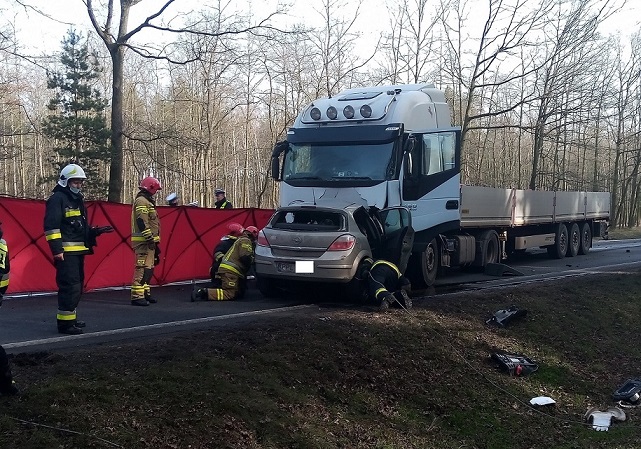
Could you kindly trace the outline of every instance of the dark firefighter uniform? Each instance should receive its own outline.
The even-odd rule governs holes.
[[[133,305],[146,305],[150,302],[156,302],[151,296],[150,284],[153,274],[153,268],[158,260],[160,237],[160,222],[152,195],[147,190],[141,189],[135,199],[132,209],[132,232],[131,241],[135,256],[135,264],[134,275],[131,290],[131,300]]]
[[[88,225],[86,211],[82,194],[72,192],[69,188],[58,185],[53,190],[53,194],[47,199],[44,221],[45,236],[53,255],[64,254],[64,260],[54,260],[56,271],[56,280],[58,288],[58,301],[57,322],[59,332],[77,326],[76,308],[80,300],[84,283],[84,255],[93,253],[92,247],[96,245],[96,233]]]
[[[368,292],[371,299],[380,303],[380,310],[385,310],[397,301],[405,308],[412,308],[411,300],[405,291],[410,289],[410,282],[401,272],[395,264],[386,260],[380,259],[375,262],[369,270],[368,283]]]
[[[8,358],[4,348],[0,345],[0,395],[14,395],[18,393],[18,391],[13,380]],[[0,305],[1,307],[3,297],[9,285],[9,275],[10,269],[8,248],[6,242],[2,237],[2,231],[0,227]]]
[[[223,257],[217,271],[215,280],[219,283],[220,287],[214,288],[204,288],[193,292],[192,300],[207,299],[214,301],[227,300],[232,300],[243,296],[244,292],[247,274],[254,261],[254,249],[252,240],[249,236],[249,232],[245,232],[239,237],[238,237],[231,247]]]

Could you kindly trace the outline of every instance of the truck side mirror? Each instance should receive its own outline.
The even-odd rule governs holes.
[[[414,135],[410,135],[406,141],[404,150],[403,155],[403,160],[404,172],[406,177],[410,177],[413,173],[412,158],[412,153],[415,147],[416,143],[416,138]]]
[[[275,144],[272,154],[271,161],[271,175],[274,180],[278,181],[282,180],[280,170],[280,156],[289,146],[288,141],[282,141]]]
[[[405,153],[403,158],[404,160],[403,164],[404,166],[404,172],[406,177],[410,177],[411,176],[413,171],[412,168],[412,157],[410,153]]]
[[[276,157],[272,156],[271,163],[271,176],[274,180],[279,181],[281,180],[280,173],[280,161],[278,157]]]

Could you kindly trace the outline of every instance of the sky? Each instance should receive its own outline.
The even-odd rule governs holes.
[[[44,14],[39,14],[31,9],[20,7],[15,0],[0,0],[0,10],[6,20],[15,20],[19,40],[31,54],[47,50],[56,51],[60,50],[60,43],[71,25],[86,35],[88,29],[93,31],[83,0],[18,0],[32,6]],[[372,25],[381,14],[387,14],[384,0],[364,0],[364,4],[359,13],[357,29],[363,34],[363,39],[376,39],[380,34],[380,27]],[[291,4],[287,14],[277,17],[274,21],[275,25],[284,26],[295,23],[318,24],[318,15],[310,4],[309,0],[280,0],[280,3],[287,1]],[[239,10],[251,9],[256,19],[266,16],[277,8],[279,0],[231,0],[230,4]],[[143,0],[132,8],[129,23],[129,28],[140,23],[149,15],[156,12],[167,0]],[[180,11],[201,9],[204,4],[212,3],[216,0],[175,0],[174,4],[162,15],[168,18],[173,17]],[[354,0],[349,0],[339,9],[349,15],[354,9]],[[103,3],[107,0],[94,0],[94,4]],[[33,29],[36,22],[37,30]]]
[[[71,25],[86,35],[88,30],[92,30],[83,0],[0,0],[0,13],[4,20],[14,21],[20,42],[31,55],[60,51],[61,41]],[[361,40],[365,43],[375,42],[388,25],[386,3],[398,4],[398,0],[364,0],[354,29],[362,34]],[[602,31],[607,34],[619,32],[626,36],[641,27],[641,0],[628,0],[624,10],[603,24]],[[277,18],[274,24],[286,26],[295,23],[304,23],[319,26],[320,15],[314,11],[314,4],[321,6],[323,2],[306,0],[280,0],[289,2],[291,6],[287,15]],[[276,8],[278,0],[229,0],[231,5],[241,10],[251,10],[256,18],[264,17]],[[146,16],[158,10],[167,0],[143,0],[131,9],[130,28],[135,24],[139,24]],[[213,4],[215,0],[176,0],[162,17],[173,17],[178,10],[187,11],[200,8],[206,4]],[[333,1],[347,17],[352,16],[355,8],[355,0]],[[28,8],[21,7],[20,3],[31,5],[44,13],[46,17]],[[487,0],[467,0],[480,6],[487,4]],[[95,4],[103,3],[107,0],[94,0]],[[470,28],[475,24],[467,23],[465,28]]]

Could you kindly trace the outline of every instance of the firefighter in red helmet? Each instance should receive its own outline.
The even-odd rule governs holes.
[[[224,256],[236,241],[242,234],[244,230],[243,226],[235,222],[227,224],[228,233],[222,237],[214,249],[212,266],[210,268],[210,276],[213,286],[219,286],[216,277],[216,273]]]
[[[146,177],[140,182],[139,191],[136,196],[132,208],[132,217],[131,221],[132,229],[131,243],[135,254],[135,264],[133,280],[131,290],[131,304],[137,306],[147,306],[158,301],[151,297],[150,283],[153,275],[154,266],[159,263],[160,247],[160,221],[155,206],[154,194],[162,189],[159,180],[153,177]]]
[[[209,288],[202,288],[192,291],[191,301],[208,300],[216,301],[237,299],[243,296],[246,284],[246,277],[254,261],[254,244],[258,231],[255,227],[249,226],[243,231],[241,236],[236,239],[232,246],[223,257],[216,273],[216,280],[221,287]],[[250,229],[254,228],[255,232]]]

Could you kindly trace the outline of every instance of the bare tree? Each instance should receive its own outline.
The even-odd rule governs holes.
[[[122,201],[123,145],[123,110],[124,88],[124,72],[125,50],[129,49],[146,58],[164,59],[174,63],[186,63],[187,61],[175,61],[163,53],[164,49],[154,51],[148,47],[135,46],[132,42],[133,37],[144,30],[148,30],[180,34],[192,34],[206,36],[237,35],[253,32],[259,32],[263,29],[270,29],[269,21],[278,11],[271,14],[254,26],[246,27],[234,27],[212,33],[196,29],[196,25],[175,27],[158,22],[175,0],[168,0],[154,13],[146,17],[144,21],[129,30],[129,15],[132,8],[143,0],[119,0],[119,8],[114,8],[114,0],[107,0],[102,24],[98,18],[98,7],[94,6],[94,0],[84,0],[92,25],[103,41],[109,52],[112,62],[112,100],[111,104],[112,150],[110,171],[108,200],[114,202]]]

